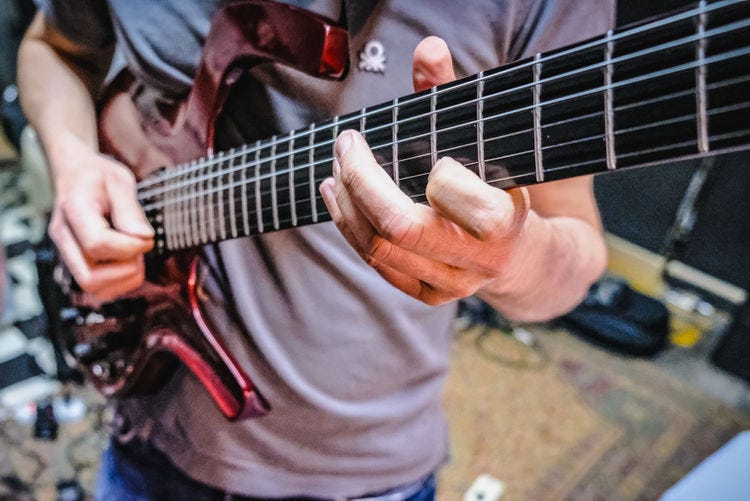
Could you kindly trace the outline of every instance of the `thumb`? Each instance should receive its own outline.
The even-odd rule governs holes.
[[[425,90],[437,85],[455,80],[455,74],[453,69],[452,60],[448,47],[444,40],[435,36],[431,36],[424,39],[419,43],[414,52],[413,67],[413,81],[414,91],[419,92]]]
[[[154,231],[148,222],[135,194],[134,190],[125,189],[121,186],[113,186],[114,183],[107,183],[107,189],[110,206],[110,215],[113,227],[117,230],[135,237],[146,239],[151,239],[154,235]]]

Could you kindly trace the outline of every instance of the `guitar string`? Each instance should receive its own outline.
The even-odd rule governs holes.
[[[696,114],[692,113],[684,115],[615,131],[615,136],[626,134],[657,127],[695,120]],[[581,143],[599,141],[604,138],[605,134],[597,134],[543,147],[543,151],[548,151]],[[709,115],[716,115],[732,111],[736,111],[750,107],[750,101],[711,110]],[[525,154],[529,155],[535,153],[533,148],[522,152],[493,157],[485,162],[496,162],[520,155]],[[534,173],[529,171],[517,175],[504,178],[500,178],[485,182],[490,183],[510,180],[519,177],[525,177]],[[418,180],[430,174],[423,172],[414,175],[401,177],[402,181]],[[309,191],[310,182],[294,183],[294,189],[305,192]],[[403,162],[430,157],[430,152],[399,160]],[[211,204],[215,207],[222,205],[226,208],[238,204],[236,199],[217,204]],[[321,177],[316,177],[313,184],[317,185],[329,175],[325,175]],[[191,207],[187,210],[188,214],[196,213],[203,209]],[[463,164],[466,168],[478,165],[479,162],[467,162]],[[292,204],[279,204],[277,209],[282,209]],[[268,196],[271,191],[263,191],[259,196]],[[443,153],[456,147],[440,150]],[[300,199],[296,202],[304,202],[310,199]],[[601,111],[595,115],[602,115]],[[496,140],[493,138],[485,142]]]
[[[548,106],[563,103],[609,91],[653,79],[688,70],[694,69],[700,66],[706,67],[726,60],[747,55],[749,47],[739,49],[715,55],[697,62],[684,63],[680,65],[625,80],[609,85],[605,85],[520,108],[473,120],[412,136],[396,139],[395,144],[410,143],[422,138],[428,138],[437,133],[442,133],[476,124],[480,121],[486,123]],[[228,174],[255,165],[255,161],[235,166],[232,170],[221,169],[221,163],[209,166],[211,167],[219,166],[219,170],[203,174],[199,177],[188,178],[186,175],[197,171],[190,171],[181,166],[177,168],[177,178],[175,182],[155,189],[147,190],[138,194],[139,202],[152,197],[209,179],[219,179]],[[261,166],[264,162],[280,160],[287,160],[291,157],[308,152],[312,149],[321,149],[323,145],[286,152],[261,159]],[[376,145],[376,148],[392,147],[394,142]],[[310,167],[310,164],[304,164],[291,169],[302,169]],[[364,129],[363,134],[373,134],[370,130]],[[288,173],[287,169],[275,173]],[[333,144],[330,140],[326,145]],[[261,150],[268,147],[264,145]],[[225,162],[226,158],[220,157]]]
[[[696,145],[696,139],[665,145],[645,150],[626,153],[619,156],[620,159],[686,147],[692,147]],[[192,236],[189,232],[182,235],[173,235],[174,239],[180,238],[185,244],[167,246],[171,250],[178,250],[217,241],[221,240],[217,238],[211,238],[190,244],[186,242],[189,237],[192,241]],[[560,166],[554,170],[555,174],[573,169],[578,169],[587,165],[602,164],[606,162],[606,156],[582,162]],[[742,130],[727,133],[710,135],[708,139],[712,142],[740,137],[750,137],[750,127]],[[318,211],[319,219],[330,215],[322,201],[322,197],[318,195],[314,198],[314,203],[319,206]],[[706,155],[705,153],[696,152],[679,156],[674,159],[693,158]],[[288,218],[279,220],[279,228],[287,228],[292,219]],[[662,160],[639,163],[626,167],[627,168],[664,162]],[[425,197],[425,193],[409,195],[409,198],[416,201]],[[508,178],[500,178],[486,182],[491,185],[510,180]],[[253,211],[247,217],[254,220],[257,216],[257,212]],[[272,210],[266,207],[261,210],[261,217],[265,221],[262,214]],[[302,216],[297,219],[304,221],[312,216]],[[262,234],[266,231],[260,231],[253,233],[251,229],[250,235]],[[297,202],[313,202],[309,199],[302,199]],[[232,235],[233,238],[249,235],[244,234]],[[486,162],[493,162],[489,158]],[[284,208],[284,204],[278,208]],[[719,149],[714,151],[723,151]]]
[[[692,10],[618,33],[575,47],[515,66],[490,75],[469,79],[437,89],[434,94],[439,95],[465,87],[474,85],[481,80],[488,82],[510,74],[572,54],[599,47],[620,39],[630,37],[647,31],[692,18],[698,15],[733,6],[742,2],[735,0],[726,0],[709,6]],[[364,109],[338,121],[338,124],[322,125],[316,128],[314,133],[329,131],[343,124],[357,121],[372,115],[390,110],[396,106],[403,107],[416,103],[424,103],[432,97],[428,95],[399,101],[398,105],[387,103],[376,109]],[[680,45],[723,33],[724,28],[732,31],[742,27],[732,26],[738,23],[731,24],[705,31],[703,35],[693,35],[613,59],[609,64],[628,61],[644,51],[657,51],[672,48],[673,44]],[[145,187],[163,182],[175,176],[174,169],[169,169],[141,181],[140,186]],[[216,156],[208,158],[201,158],[179,165],[199,170],[215,162]],[[252,149],[255,145],[249,144],[235,148],[244,150],[235,152],[235,156],[252,152],[245,149]],[[297,137],[303,138],[313,133],[309,128],[301,128]],[[526,84],[523,86],[501,92],[512,92],[535,84]],[[563,78],[564,74],[550,77],[540,82]],[[599,63],[592,67],[595,71],[608,63]],[[570,73],[576,74],[589,68],[581,68]],[[285,142],[285,138],[277,138],[276,141]],[[266,143],[263,148],[273,146]]]
[[[642,82],[651,79],[666,76],[697,67],[697,63],[690,63],[623,81],[618,83],[619,86]],[[281,175],[296,171],[302,171],[318,165],[332,163],[333,157],[303,164],[287,169],[278,170],[274,173],[266,173],[248,180],[250,184]],[[750,47],[713,56],[704,60],[704,64],[709,65],[732,58],[750,54]],[[200,182],[204,182],[210,179],[219,179],[228,173],[223,173],[219,176],[205,176],[201,178],[188,178],[180,184],[170,185],[170,189],[165,189],[164,193],[177,191],[181,188],[194,186]],[[545,102],[557,104],[593,95],[597,95],[602,92],[602,87],[587,91]],[[219,191],[232,189],[242,184],[236,182],[231,184],[193,193],[193,195],[202,195],[215,193]],[[482,123],[489,123],[517,113],[517,109],[509,112],[481,118]],[[428,133],[405,138],[399,139],[396,144],[409,144],[423,137],[427,137],[433,133]],[[149,210],[166,206],[162,201],[155,201],[144,205],[144,210]],[[375,146],[373,150],[384,148],[392,146],[392,142]],[[453,130],[457,126],[452,126],[436,131],[436,133],[442,133],[448,130]],[[461,124],[464,126],[476,124],[478,120],[474,120]],[[249,162],[242,167],[246,168],[254,166],[257,162]],[[465,148],[476,144],[475,141],[463,145]],[[532,107],[525,107],[524,111],[529,111]],[[178,198],[174,202],[180,202],[184,199]],[[284,158],[288,159],[293,155],[289,155]]]
[[[642,151],[638,151],[622,154],[619,158],[625,158],[638,155],[684,147],[694,147],[697,141],[693,140],[686,141],[661,146]],[[709,139],[714,141],[736,137],[750,137],[750,127],[739,131],[715,135],[711,135]],[[579,168],[582,166],[594,164],[600,164],[604,162],[606,158],[598,158],[592,160],[561,166],[555,169],[555,172],[559,172]],[[214,236],[206,240],[206,238],[191,244],[179,244],[176,246],[169,246],[172,250],[199,245],[220,239]],[[675,159],[684,158],[691,158],[704,155],[703,153],[698,152],[679,156]],[[180,238],[185,242],[189,237],[192,242],[192,236],[189,232],[181,235],[173,235],[173,238]],[[415,201],[425,196],[425,192],[409,196]],[[287,223],[291,222],[290,218],[279,221],[279,227],[286,227]],[[261,208],[259,219],[264,220],[262,214],[272,210],[269,208]],[[506,181],[510,178],[499,178],[488,182],[494,184],[500,182]],[[634,165],[648,165],[654,163],[664,162],[657,160]],[[317,195],[314,202],[320,206],[319,200],[323,198]],[[258,212],[252,212],[250,215],[258,217]],[[325,216],[328,213],[324,210],[320,214]],[[307,202],[311,199],[304,199],[299,202]],[[301,217],[302,221],[307,217]],[[235,237],[244,235],[232,235]],[[262,230],[257,233],[263,233]],[[187,216],[183,216],[183,220]],[[225,220],[222,224],[226,224]]]
[[[675,98],[692,96],[695,92],[691,89],[628,104],[619,106],[613,110],[620,111],[644,106],[654,103],[661,103]],[[605,113],[599,111],[591,113],[544,124],[543,129],[557,126],[585,119],[597,118]],[[491,143],[514,136],[531,133],[534,128],[529,128],[493,136],[485,139],[485,143]],[[734,79],[718,82],[708,87],[708,90],[714,90],[723,86],[750,81],[750,77]],[[259,178],[255,180],[247,180],[246,174],[249,169],[242,169],[243,178],[239,181],[239,187],[246,188],[248,184],[260,181],[268,178]],[[446,154],[458,149],[474,146],[474,142],[470,144],[461,144],[440,149],[437,153]],[[409,157],[399,158],[399,162],[407,162],[420,159],[431,154],[425,153]],[[214,194],[218,190],[214,190],[185,194],[190,201],[195,201],[194,195]],[[331,159],[330,158],[306,164],[309,167],[325,163],[330,163]],[[298,188],[310,187],[310,182],[295,183]],[[315,184],[329,176],[325,175],[312,180]],[[395,161],[382,163],[381,167],[393,166]],[[386,148],[385,146],[372,147],[373,151]],[[238,185],[223,185],[231,190]],[[403,180],[412,179],[416,176],[404,176]],[[270,192],[264,191],[259,194],[266,197]],[[548,145],[546,148],[560,145]],[[415,177],[419,177],[425,174],[419,174]],[[182,199],[175,202],[185,201]],[[302,165],[300,170],[304,170]]]
[[[656,52],[669,49],[682,44],[674,41],[667,44],[630,54],[627,58],[620,61],[616,58],[607,63],[601,63],[574,71],[540,80],[539,83],[533,83],[483,96],[482,101],[487,101],[519,92],[531,89],[537,85],[580,74],[601,69],[609,65],[613,65]],[[393,126],[416,121],[439,113],[443,113],[456,109],[475,105],[479,99],[475,98],[443,108],[368,129],[366,133],[370,134],[384,130],[390,130]],[[750,20],[745,20],[704,32],[710,35],[699,37],[694,35],[683,39],[691,42],[706,39],[750,26]],[[330,140],[269,157],[262,158],[262,162],[287,159],[288,157],[333,144],[334,140]],[[182,164],[169,171],[172,178],[197,171],[209,165],[200,166],[192,162],[188,164]],[[295,139],[308,137],[321,131],[325,132],[329,127],[324,125],[313,132],[306,128],[290,133]],[[164,189],[175,186],[171,184],[166,188],[162,186],[149,190],[141,191],[141,200],[162,193]],[[266,149],[281,143],[286,143],[291,139],[277,135],[268,143],[260,145],[261,149]],[[221,151],[218,157],[213,157],[214,165],[241,156],[242,152],[226,155]],[[393,106],[376,109],[371,113],[380,113],[393,108]],[[362,118],[365,113],[364,108],[361,113],[344,122]],[[219,177],[230,172],[223,170],[210,177]],[[252,148],[253,146],[241,146],[234,149]],[[524,108],[512,112],[522,112],[528,110]],[[241,170],[242,166],[235,166],[234,170]],[[144,190],[143,182],[138,188]],[[539,103],[540,107],[548,103]],[[150,186],[155,183],[149,183],[145,186]],[[394,106],[402,107],[402,103]],[[469,124],[461,124],[457,126],[468,125]],[[617,85],[623,83],[618,81]],[[606,86],[603,90],[607,90]]]
[[[684,115],[647,123],[615,131],[616,136],[667,125],[694,121],[697,114],[691,113]],[[598,141],[604,138],[606,134],[598,134],[551,145],[543,146],[542,151],[544,152],[586,142]],[[709,110],[709,115],[714,116],[743,109],[750,107],[750,100]],[[495,161],[503,160],[524,154],[532,154],[536,150],[531,149],[491,158]],[[305,181],[297,183],[293,184],[290,189],[309,191],[310,183]],[[216,194],[219,190],[213,190],[200,193],[190,193],[188,198],[183,197],[182,202],[192,199],[199,195],[209,195]],[[430,153],[425,153],[398,160],[401,162],[413,161],[428,157]],[[430,173],[424,172],[416,175],[401,177],[403,182],[426,176]],[[316,185],[331,174],[327,170],[322,177],[316,176],[314,180]],[[459,148],[461,146],[454,146],[439,151],[443,153]],[[487,138],[486,143],[496,142],[497,137]],[[464,166],[469,167],[477,164],[477,162],[466,162]],[[225,205],[236,203],[236,199],[232,197]],[[383,162],[382,167],[391,166],[393,162]],[[530,173],[523,173],[506,179],[528,175]],[[264,190],[259,196],[266,196],[270,193]],[[601,116],[603,112],[598,112],[592,116]],[[170,202],[179,203],[181,200],[171,200]],[[285,206],[280,204],[280,208]]]
[[[620,135],[682,122],[691,122],[695,120],[696,114],[692,113],[686,115],[649,123],[616,131],[614,135]],[[585,142],[600,141],[606,134],[596,134],[587,137],[575,139],[567,142],[547,146],[542,149],[546,151]],[[708,115],[715,115],[750,108],[750,101],[734,104],[715,109],[710,111]],[[507,181],[519,177],[526,177],[534,173],[530,171],[517,175],[484,181],[489,184]],[[405,181],[418,179],[430,175],[426,172],[400,178]],[[487,163],[503,160],[519,154],[497,156],[484,161]],[[309,183],[302,182],[294,185],[295,189],[309,191]],[[411,160],[416,160],[429,157],[429,153],[411,157]],[[478,165],[477,161],[463,163],[466,168]],[[227,207],[239,202],[236,200],[230,200],[222,204]],[[329,176],[315,177],[315,185]],[[521,153],[528,154],[535,153],[532,148]],[[280,210],[290,204],[281,204],[277,206]],[[260,196],[267,196],[271,193],[265,190]],[[299,203],[310,199],[299,199]],[[636,153],[643,154],[639,149]]]

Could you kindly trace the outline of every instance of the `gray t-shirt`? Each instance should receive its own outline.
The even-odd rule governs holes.
[[[266,418],[235,423],[226,422],[197,381],[184,371],[178,374],[159,395],[120,402],[119,411],[135,433],[148,438],[190,476],[232,492],[273,497],[305,494],[323,497],[354,496],[412,482],[437,468],[447,455],[447,428],[441,408],[442,385],[449,363],[454,305],[431,308],[397,291],[363,263],[330,222],[298,229],[225,242],[207,252],[213,273],[204,282],[207,312],[217,326],[229,323],[224,334],[236,356],[274,407]],[[613,25],[613,0],[476,0],[468,3],[445,0],[378,1],[351,40],[352,73],[342,82],[321,81],[272,64],[253,69],[246,94],[230,103],[227,129],[253,129],[248,123],[259,116],[281,133],[411,92],[411,60],[414,47],[426,35],[440,35],[451,47],[458,76],[465,76],[602,33]],[[40,0],[51,22],[73,39],[99,46],[115,39],[131,70],[147,84],[174,95],[186,92],[213,12],[221,0],[118,0],[77,2],[74,10],[64,0]],[[387,64],[384,73],[358,71],[359,53],[369,40],[382,42]],[[338,1],[299,2],[317,11],[337,18]],[[226,316],[229,302],[236,308],[239,318],[231,322]],[[85,18],[80,4],[93,4]]]

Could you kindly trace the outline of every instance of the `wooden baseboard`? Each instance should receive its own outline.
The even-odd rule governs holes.
[[[654,297],[662,297],[666,288],[662,275],[665,265],[664,257],[612,234],[608,233],[606,239],[609,252],[609,258],[608,271],[624,278],[637,290]],[[666,264],[668,275],[698,288],[734,304],[742,304],[746,299],[747,293],[741,288],[678,261],[672,261]]]

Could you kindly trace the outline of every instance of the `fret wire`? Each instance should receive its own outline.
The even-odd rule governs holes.
[[[366,108],[362,108],[360,111],[361,118],[360,119],[359,127],[359,131],[364,137],[366,126]]]
[[[612,41],[633,36],[690,18],[695,16],[696,9],[691,9],[683,12],[614,34]],[[542,57],[542,63],[550,61],[602,45],[607,42],[601,38]],[[520,71],[533,65],[536,61],[528,61],[500,71],[486,78],[496,79]],[[707,5],[703,10],[704,14],[738,4],[738,0],[725,0]],[[173,176],[171,169],[164,173],[150,177],[138,184],[144,188]],[[458,82],[452,86],[447,86],[439,90],[438,93],[453,91],[474,83],[472,82]],[[420,101],[421,97],[413,97],[401,103],[405,105]],[[211,159],[203,158],[198,161],[197,167],[201,167]],[[352,121],[353,117],[346,120]],[[373,110],[377,112],[382,110]]]
[[[430,94],[430,142],[431,162],[433,166],[437,163],[437,136],[436,138],[437,130],[437,115],[436,110],[437,102],[436,87],[433,86]]]
[[[248,168],[243,168],[241,171],[241,199],[242,221],[243,232],[245,236],[250,235],[250,230],[248,209],[247,188],[248,183],[246,182]],[[241,158],[241,163],[244,164],[246,160],[247,151],[244,151]]]
[[[182,204],[182,212],[181,216],[182,228],[182,235],[183,247],[188,247],[191,243],[191,235],[192,229],[190,223],[189,205],[190,203],[190,184],[188,181],[190,175],[189,164],[186,164],[184,168],[184,173],[183,178],[185,181],[185,186],[182,191],[185,200]]]
[[[258,231],[263,234],[264,228],[262,213],[262,203],[260,189],[261,178],[260,177],[260,158],[261,142],[259,139],[256,144],[255,167],[255,177],[254,181],[255,185],[255,193]]]
[[[635,36],[639,34],[677,23],[695,16],[696,8],[682,12],[616,33],[612,38],[613,41]],[[545,56],[542,62],[551,61],[597,47],[606,42],[600,39],[596,39],[591,41]],[[535,61],[531,60],[500,71],[486,78],[502,78],[513,73],[521,71],[533,65]],[[739,0],[723,0],[706,6],[703,12],[708,13],[738,4]],[[438,92],[446,92],[456,90],[472,84],[471,82],[458,82],[452,87],[442,89]],[[158,182],[164,178],[156,176],[142,181],[144,187]],[[401,103],[404,105],[420,102],[421,97],[414,97]],[[209,160],[205,157],[199,160],[198,166],[202,167]],[[163,176],[168,177],[171,172],[165,172]]]
[[[215,221],[214,214],[214,204],[210,195],[208,199],[209,217],[209,230],[211,241],[217,241],[217,237]],[[216,176],[213,176],[213,178],[210,182],[212,192],[215,192],[214,184]],[[214,162],[210,167],[209,172],[214,173],[216,165]]]
[[[697,40],[697,35],[693,35],[688,37],[647,49],[613,59],[611,63],[623,62],[633,58],[693,41]],[[706,31],[706,38],[720,34],[749,26],[750,22],[746,21],[740,21],[718,28]],[[598,63],[584,68],[541,80],[540,84],[546,83],[551,81],[583,72],[602,67],[605,63]],[[485,97],[485,99],[493,98],[509,92],[514,92],[529,87],[529,85],[524,85],[516,88],[496,93]],[[455,107],[467,105],[473,103],[473,101],[469,101],[448,107],[440,111],[447,111]],[[429,113],[415,116],[402,121],[404,122],[414,120],[429,115]],[[138,196],[146,197],[151,195],[151,191],[147,190]],[[375,127],[369,132],[373,132],[389,125]],[[141,184],[150,181],[151,177],[138,184],[141,189]],[[388,106],[384,108],[373,111],[380,112],[387,110]],[[350,118],[340,123],[344,123],[353,120]],[[335,124],[333,129],[338,130],[338,124]],[[293,153],[304,152],[303,149]],[[617,36],[613,36],[612,40],[617,39]],[[710,62],[707,58],[706,65]],[[620,86],[616,84],[612,88]],[[320,146],[327,144],[323,142]],[[543,105],[547,103],[540,103]]]
[[[315,191],[315,160],[314,156],[315,148],[315,125],[313,122],[309,128],[309,137],[308,164],[309,162],[308,172],[310,188],[310,194],[312,217],[314,223],[318,223],[318,218],[317,203]]]
[[[627,153],[620,156],[624,157],[634,156],[646,153],[650,153],[694,145],[695,141],[691,140],[674,144],[664,145],[647,150]],[[596,159],[582,161],[564,165],[557,167],[557,171],[565,171],[579,168],[584,166],[607,162],[605,157]],[[750,137],[750,128],[739,131],[712,136],[713,139],[725,139],[733,137],[741,137],[746,136]],[[522,176],[510,176],[502,177],[486,181],[486,183],[491,185],[503,182],[507,182]],[[696,153],[696,154],[681,155],[676,159],[685,159],[705,156],[705,154]],[[416,200],[425,197],[425,192],[408,195],[411,199]],[[654,163],[660,163],[660,161],[635,164],[631,167],[650,165]],[[287,224],[290,220],[283,220],[280,224]],[[327,211],[323,210],[320,214],[328,215]],[[466,166],[473,166],[477,163],[470,163]],[[487,162],[492,162],[496,159],[488,159]],[[731,148],[726,151],[736,151]],[[317,199],[323,199],[319,196],[316,196]],[[747,149],[747,145],[741,149]]]
[[[705,34],[707,21],[706,6],[706,0],[699,1],[699,10],[697,18],[697,28],[699,39],[696,45],[696,57],[698,61],[698,66],[696,69],[696,97],[697,117],[698,147],[700,152],[705,153],[709,151],[710,145],[708,139],[707,104],[707,94],[706,90],[707,70],[705,65],[706,45],[706,41]]]
[[[647,123],[642,125],[616,131],[615,134],[621,134],[639,131],[658,126],[663,126],[686,121],[694,120],[694,114],[689,114],[678,117],[660,121]],[[596,135],[578,139],[563,143],[543,147],[547,150],[600,138],[601,136]],[[712,110],[713,113],[722,113],[729,111],[750,108],[750,101],[741,104],[728,106]],[[532,153],[534,150],[527,150],[494,158],[493,160],[501,160],[511,158],[515,156]],[[415,160],[426,157],[430,153],[419,154],[404,160]],[[413,176],[408,176],[403,180],[414,179],[426,175],[425,173]],[[495,136],[497,137],[488,138],[487,141],[494,141],[503,136]],[[476,161],[464,164],[467,166],[476,165]],[[382,167],[387,167],[389,163],[384,163]],[[599,115],[602,113],[595,113],[594,115]],[[441,150],[441,152],[450,150]]]
[[[277,202],[277,190],[276,159],[276,147],[277,145],[274,141],[271,147],[271,162],[270,166],[271,174],[270,173],[271,189],[272,210],[273,218],[273,225],[275,229],[279,229],[278,203]]]
[[[232,171],[232,167],[235,158],[232,154],[234,153],[234,148],[232,148],[229,155],[230,157],[227,169],[229,171],[228,176],[228,180],[230,185],[229,202],[229,208],[230,230],[232,237],[234,238],[238,236],[236,217],[236,199],[234,187],[234,175]]]
[[[176,235],[176,243],[179,248],[184,248],[185,246],[184,209],[186,201],[185,192],[185,186],[178,189],[177,196],[183,200],[179,201],[176,207],[175,213]],[[184,179],[184,166],[182,169],[183,172],[179,178],[180,180]]]
[[[613,30],[607,31],[607,39],[605,59],[607,63],[605,73],[605,83],[606,89],[604,97],[605,103],[605,141],[607,165],[608,169],[612,170],[616,169],[616,155],[614,137],[614,97],[612,89],[613,77],[613,67],[611,63],[614,50],[614,43],[612,39]]]
[[[644,75],[619,82],[613,85],[614,88],[625,85],[628,85],[660,76],[667,75],[675,71],[681,71],[690,67],[690,64],[684,64],[673,68],[657,72]],[[728,58],[749,53],[750,52],[746,49],[731,51],[727,53],[716,55],[706,59],[706,64],[710,64],[728,59]],[[575,94],[573,98],[569,96],[552,100],[556,102],[563,102],[575,98],[602,91],[599,87],[589,91]],[[521,111],[526,111],[529,107],[505,113],[498,114],[491,117],[485,117],[485,121],[492,119],[498,119],[509,114]],[[333,159],[325,159],[316,163],[327,163]],[[408,139],[413,140],[420,136],[416,136]],[[260,151],[258,149],[255,156],[259,155]],[[714,87],[718,84],[713,84],[709,87]],[[468,124],[461,124],[461,126],[470,125]],[[398,142],[406,142],[404,139]],[[451,129],[456,127],[450,127],[446,129]],[[730,81],[735,81],[738,79],[733,79]],[[390,145],[381,145],[381,147]],[[546,103],[539,103],[543,105]]]
[[[171,222],[172,244],[173,249],[179,248],[179,206],[181,202],[180,191],[180,185],[178,184],[175,189],[173,194],[174,198],[173,197],[174,202],[171,213]],[[178,183],[181,177],[177,177],[176,180]]]
[[[335,147],[335,142],[338,136],[339,132],[338,133],[339,127],[339,117],[340,116],[336,115],[333,120],[333,125],[332,129],[333,133],[333,139],[331,143],[333,149],[334,145]]]
[[[476,106],[477,124],[477,141],[478,175],[483,182],[486,178],[485,166],[484,129],[484,101],[483,97],[484,91],[484,70],[478,74],[477,89],[477,102]]]
[[[199,237],[197,219],[197,198],[195,195],[197,183],[191,181],[195,178],[196,170],[192,169],[193,163],[192,161],[189,165],[189,186],[188,195],[190,198],[189,207],[190,215],[189,219],[190,233],[190,238],[189,245],[199,245]]]
[[[533,92],[533,106],[534,142],[535,175],[537,182],[542,182],[544,178],[542,151],[541,111],[541,86],[539,83],[541,76],[542,67],[540,62],[541,54],[537,53],[534,59],[538,62],[533,66],[533,77],[534,81]]]
[[[183,216],[184,225],[185,245],[189,247],[196,244],[193,241],[193,234],[194,228],[191,219],[190,212],[192,201],[192,192],[195,184],[190,182],[192,176],[192,172],[190,168],[190,164],[186,164],[185,169],[185,176],[184,176],[186,187],[184,191],[184,195],[187,199],[184,205],[186,213]]]
[[[393,168],[392,170],[393,180],[396,185],[400,187],[399,156],[398,140],[397,140],[399,125],[398,121],[399,99],[397,96],[393,101],[392,110],[392,117],[391,132],[392,142],[391,146],[392,164]]]
[[[685,121],[693,120],[693,113],[674,119],[651,123],[618,131],[619,134],[630,132],[640,129],[646,129],[652,127],[674,123],[678,120]],[[694,140],[690,140],[674,144],[670,144],[644,150],[640,150],[621,155],[623,158],[651,152],[657,152],[662,150],[694,144]],[[600,134],[570,141],[564,144],[552,145],[545,147],[545,149],[551,149],[587,141],[600,140],[604,137]],[[606,161],[606,155],[604,159],[598,159],[576,163],[558,167],[556,170],[588,165]],[[486,182],[493,183],[525,177],[528,174],[524,173],[519,175],[504,177]],[[723,108],[738,110],[737,109],[750,108],[750,101],[737,106],[728,106]],[[403,179],[416,179],[428,177],[430,173],[427,172],[408,177]],[[494,162],[505,159],[512,155],[505,155],[501,156],[495,157],[485,161]],[[475,166],[477,162],[468,162],[464,164],[467,167]],[[739,134],[747,135],[749,128],[744,131]],[[425,193],[412,195],[417,198]],[[419,157],[425,157],[430,154],[426,153]],[[718,109],[719,113],[724,109]],[[525,152],[530,153],[532,149]],[[290,220],[285,220],[284,224]]]
[[[164,227],[166,243],[168,249],[173,249],[172,239],[171,214],[173,210],[173,206],[170,202],[173,195],[173,192],[170,190],[165,192],[164,197],[164,206],[163,210],[164,220]]]
[[[223,194],[224,190],[223,186],[224,184],[222,171],[223,172],[224,155],[222,151],[219,155],[219,161],[217,165],[217,170],[220,174],[216,178],[219,192],[218,195],[218,205],[219,209],[218,218],[219,236],[221,240],[226,240],[226,235],[224,219]]]
[[[199,213],[201,237],[201,243],[209,243],[208,232],[207,213],[208,209],[206,203],[206,196],[205,189],[208,184],[208,180],[206,179],[201,180],[199,175],[200,189],[202,193],[199,199],[199,204],[201,209]],[[208,168],[204,166],[197,172],[207,172]]]
[[[294,173],[295,172],[293,160],[294,160],[294,155],[289,155],[288,160],[288,185],[290,204],[292,223],[293,226],[297,226],[297,215],[296,211]],[[290,134],[289,150],[293,152],[294,144],[294,136],[295,132],[293,129]]]
[[[178,201],[174,209],[174,224],[175,242],[176,248],[181,248],[184,246],[182,238],[183,231],[182,230],[182,216],[184,212],[182,208],[185,202],[184,197],[184,186],[182,186],[177,188],[176,196]],[[178,168],[179,172],[184,170],[182,166]],[[177,179],[182,181],[182,174]]]

